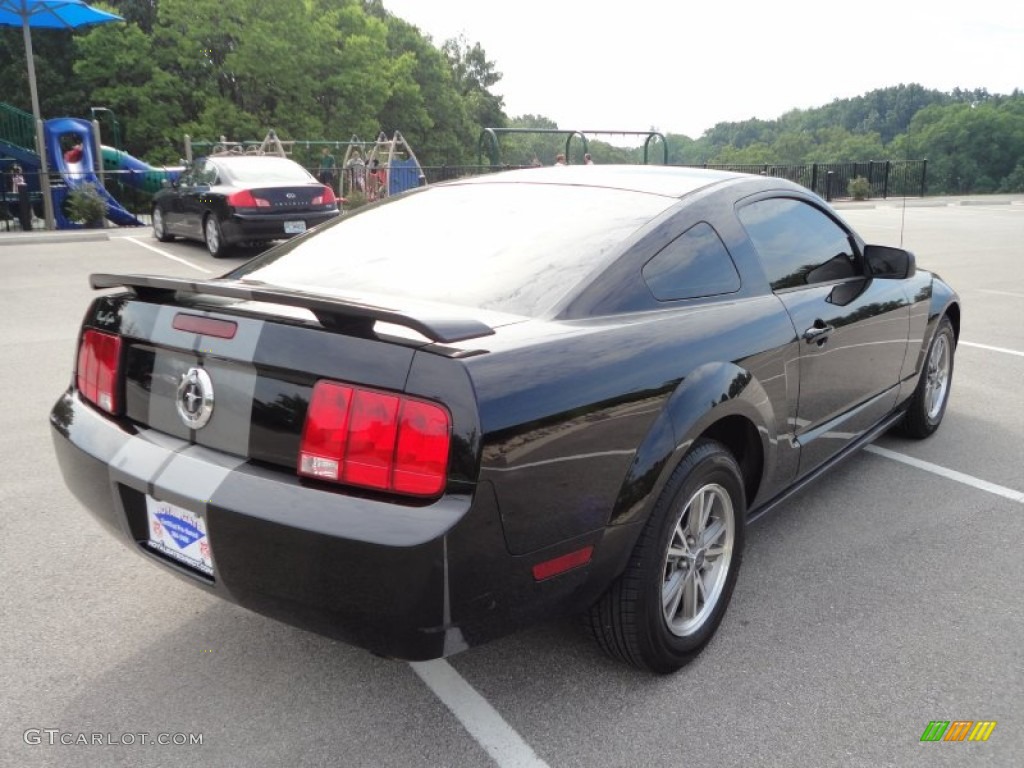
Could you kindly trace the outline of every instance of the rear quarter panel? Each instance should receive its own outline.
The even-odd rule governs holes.
[[[795,360],[793,327],[779,302],[771,296],[709,303],[687,309],[620,316],[612,320],[521,325],[502,335],[489,354],[466,360],[478,398],[482,436],[480,480],[493,487],[509,551],[521,555],[610,524],[642,520],[665,475],[665,465],[679,458],[686,442],[720,417],[738,413],[751,420],[759,431],[772,476],[791,471],[775,464],[775,447],[785,430],[790,401],[796,395],[787,388],[787,370]]]

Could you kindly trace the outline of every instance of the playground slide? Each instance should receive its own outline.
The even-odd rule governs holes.
[[[150,194],[154,194],[162,189],[165,183],[174,181],[180,176],[184,169],[180,167],[158,167],[152,166],[126,152],[102,145],[102,159],[104,170],[110,172],[119,172],[118,177],[122,183],[144,191]]]
[[[94,144],[92,126],[88,121],[67,117],[47,120],[44,124],[44,140],[53,170],[61,175],[70,190],[88,183],[95,185],[107,204],[107,218],[118,225],[133,226],[141,226],[142,222],[119,204],[102,186],[94,171]],[[74,135],[82,143],[76,157],[66,157],[61,144],[61,137],[69,134]]]

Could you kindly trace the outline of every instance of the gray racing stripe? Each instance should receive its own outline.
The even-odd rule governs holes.
[[[222,314],[176,307],[162,307],[150,337],[156,348],[149,397],[147,423],[154,429],[213,448],[241,456],[248,455],[251,421],[251,409],[256,386],[256,370],[252,363],[265,325],[264,321],[233,317]],[[200,365],[210,374],[214,389],[213,414],[208,425],[192,434],[177,412],[177,388],[188,369]],[[228,320],[238,325],[234,338],[225,339],[173,329],[174,318],[180,313]]]
[[[232,471],[246,462],[244,458],[232,457],[200,446],[192,445],[175,454],[154,480],[152,493],[159,499],[191,509],[202,509],[205,517],[207,507],[219,487]]]
[[[253,365],[228,362],[215,358],[207,358],[201,362],[211,379],[214,391],[214,401],[212,417],[206,426],[194,432],[194,440],[198,444],[240,456],[248,456],[253,401],[258,373]]]
[[[151,494],[154,480],[176,452],[188,447],[188,442],[154,431],[145,431],[124,442],[116,454],[108,461],[110,477],[114,483],[123,484]]]
[[[178,385],[190,367],[197,365],[198,361],[191,353],[158,349],[155,354],[150,385],[147,424],[152,428],[188,441],[191,436],[190,431],[177,412],[176,407]]]
[[[228,318],[222,315],[219,319],[229,319],[239,325],[233,339],[202,336],[198,348],[203,365],[211,377],[217,394],[211,421],[194,436],[197,443],[241,456],[248,456],[253,402],[256,386],[257,373],[253,360],[265,325],[265,321],[240,318]],[[233,362],[224,362],[225,357]]]

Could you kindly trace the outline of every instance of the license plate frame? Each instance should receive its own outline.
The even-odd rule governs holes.
[[[214,576],[214,568],[206,521],[203,516],[177,505],[146,495],[148,542],[150,548],[166,556],[211,578]]]

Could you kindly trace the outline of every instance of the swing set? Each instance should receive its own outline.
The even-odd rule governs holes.
[[[339,150],[345,148],[339,169],[341,182],[339,191],[343,198],[357,193],[363,195],[367,201],[376,201],[426,184],[426,177],[413,150],[399,130],[390,137],[382,131],[375,141],[367,142],[354,135],[348,141],[310,140],[281,140],[272,128],[261,141],[228,141],[223,134],[217,142],[195,141],[186,133],[184,140],[186,162],[191,164],[196,156],[213,156],[236,155],[257,156],[266,155],[293,158],[300,156],[305,158],[304,167],[316,162],[316,151],[320,148]]]
[[[499,137],[510,134],[553,135],[565,136],[565,158],[567,163],[571,163],[573,139],[578,137],[582,145],[582,153],[589,154],[588,136],[602,135],[615,136],[646,136],[643,146],[643,164],[649,164],[650,150],[653,143],[660,141],[662,152],[662,165],[668,165],[668,149],[665,136],[657,131],[589,130],[573,130],[553,128],[487,128],[482,130],[478,139],[478,165],[482,165],[485,153],[492,166],[501,167],[502,163]]]

